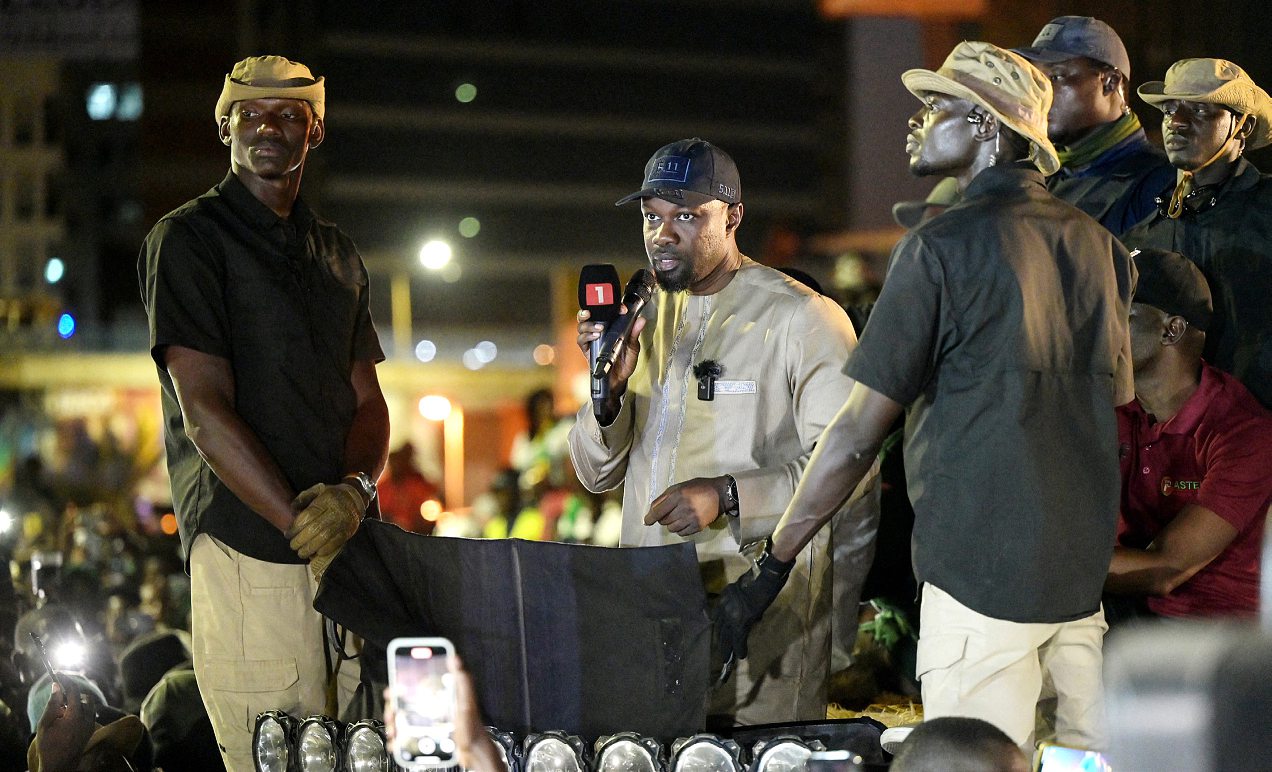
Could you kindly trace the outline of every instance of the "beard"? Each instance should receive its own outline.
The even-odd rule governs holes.
[[[687,291],[692,281],[692,272],[689,267],[682,265],[671,271],[665,271],[654,270],[656,282],[663,291],[670,293],[682,292]]]
[[[675,268],[670,270],[661,270],[653,268],[656,282],[663,291],[670,293],[683,292],[688,290],[693,281],[694,268],[693,263],[680,254],[666,253],[677,258],[679,262]]]

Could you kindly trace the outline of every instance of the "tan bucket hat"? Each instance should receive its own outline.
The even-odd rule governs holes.
[[[985,42],[963,41],[957,45],[938,70],[911,69],[901,75],[906,88],[918,98],[927,93],[941,93],[970,101],[986,109],[1002,123],[1030,141],[1029,159],[1046,175],[1054,174],[1061,167],[1056,151],[1047,137],[1047,116],[1053,97],[1049,81],[1036,67],[1019,55]]]
[[[1162,110],[1163,103],[1172,99],[1222,105],[1241,115],[1250,115],[1256,124],[1247,144],[1252,150],[1272,143],[1272,97],[1255,83],[1241,67],[1227,60],[1210,58],[1194,58],[1177,61],[1169,68],[1163,81],[1149,81],[1136,90],[1144,101]]]
[[[247,58],[236,63],[230,73],[225,76],[223,88],[215,108],[215,119],[219,125],[222,117],[228,116],[233,103],[245,100],[271,98],[295,99],[309,102],[317,119],[322,120],[325,114],[325,94],[324,77],[314,78],[308,67],[279,56],[268,55]]]

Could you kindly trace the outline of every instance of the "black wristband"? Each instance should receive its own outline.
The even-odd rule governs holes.
[[[772,546],[772,539],[770,536],[765,542],[765,547],[763,552],[757,561],[757,565],[761,574],[772,574],[785,578],[791,571],[795,564],[796,560],[786,561],[782,561],[776,558],[771,552]]]

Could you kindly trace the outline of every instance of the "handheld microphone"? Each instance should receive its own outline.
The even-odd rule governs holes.
[[[624,349],[628,335],[635,321],[652,295],[655,279],[652,271],[647,268],[638,271],[633,275],[626,286],[622,302],[626,306],[626,310],[613,324],[608,327],[601,340],[601,349],[593,366],[592,373],[593,378],[606,378]]]
[[[590,321],[602,323],[608,327],[619,315],[618,293],[620,280],[618,272],[612,264],[591,264],[583,267],[578,284],[578,296],[580,308],[590,313]],[[599,409],[609,397],[609,378],[592,376],[591,381],[591,396],[595,411]],[[589,373],[595,365],[601,352],[602,337],[592,341],[589,353]]]

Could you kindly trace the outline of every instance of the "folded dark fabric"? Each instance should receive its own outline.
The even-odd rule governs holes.
[[[620,549],[529,541],[438,538],[409,533],[387,523],[368,520],[327,569],[314,604],[317,610],[367,640],[363,666],[383,674],[385,648],[393,637],[438,635],[451,639],[476,683],[479,702],[485,721],[502,729],[522,732],[558,729],[590,738],[625,730],[668,739],[701,731],[705,718],[710,630],[694,545]]]

